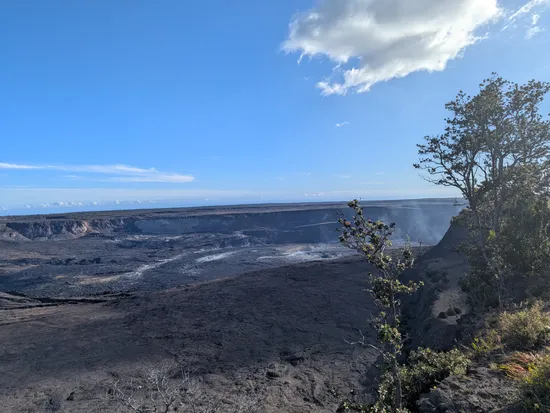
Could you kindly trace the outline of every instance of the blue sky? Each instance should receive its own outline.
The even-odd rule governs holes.
[[[445,105],[461,88],[474,93],[479,82],[495,71],[512,81],[550,80],[550,17],[550,1],[438,0],[363,0],[195,1],[98,0],[91,2],[61,0],[45,2],[4,1],[0,6],[0,138],[0,213],[12,213],[26,206],[28,211],[113,207],[139,201],[187,205],[243,202],[344,200],[357,196],[367,199],[455,196],[447,189],[434,187],[422,180],[411,166],[416,160],[416,145],[424,135],[442,132]]]

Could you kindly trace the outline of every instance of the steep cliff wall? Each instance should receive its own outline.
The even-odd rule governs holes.
[[[272,211],[220,213],[190,215],[183,213],[157,217],[153,212],[138,216],[124,216],[109,218],[71,219],[67,217],[10,219],[0,223],[0,239],[48,240],[77,238],[92,234],[111,234],[180,235],[194,233],[219,233],[223,234],[240,233],[246,236],[261,236],[273,242],[332,242],[336,240],[335,231],[338,226],[337,221],[343,212],[347,217],[351,213],[345,208],[334,208]],[[420,206],[374,206],[365,208],[365,214],[372,219],[380,219],[390,222],[396,222],[398,228],[396,238],[404,239],[408,235],[414,241],[433,244],[439,241],[449,226],[450,219],[458,210],[451,204],[424,204]]]
[[[420,257],[414,268],[410,269],[405,275],[405,279],[424,282],[424,286],[416,293],[403,299],[403,311],[411,347],[428,347],[439,350],[448,350],[453,346],[460,333],[462,317],[469,312],[465,296],[460,287],[460,280],[468,270],[468,264],[466,258],[457,252],[456,247],[464,240],[467,230],[453,223],[438,244]],[[446,313],[443,318],[440,313]]]

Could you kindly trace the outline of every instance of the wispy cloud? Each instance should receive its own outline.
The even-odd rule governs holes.
[[[123,182],[156,182],[179,183],[186,183],[191,182],[195,179],[194,176],[175,173],[169,173],[160,171],[154,168],[141,168],[122,164],[108,165],[38,165],[24,164],[0,163],[0,169],[9,170],[42,170],[90,174],[113,175],[99,179],[92,179],[90,180]],[[64,175],[65,178],[75,180],[84,180],[89,178],[76,175]]]
[[[340,174],[335,176],[341,179],[351,179],[352,177],[352,175],[346,174]]]
[[[29,165],[16,164],[4,163],[0,163],[0,169],[22,170],[42,169],[41,167]]]
[[[525,32],[525,39],[528,40],[535,36],[535,35],[544,31],[544,29],[538,25],[539,20],[544,9],[550,6],[550,0],[531,0],[525,4],[516,11],[510,14],[508,20],[516,27],[518,26],[517,21],[520,20],[524,23],[520,25],[524,27],[527,25],[526,21],[530,16],[530,27],[527,28]]]
[[[525,34],[525,38],[528,40],[535,36],[537,34],[545,30],[539,26],[538,27],[538,22],[541,16],[540,13],[533,13],[531,16],[531,27],[527,29],[526,33]]]
[[[335,127],[339,128],[347,125],[350,125],[350,122],[346,121],[345,121],[341,123],[337,123],[336,122]]]
[[[513,21],[520,17],[529,13],[534,9],[538,7],[550,5],[550,0],[530,0],[521,7],[509,15],[508,20]]]

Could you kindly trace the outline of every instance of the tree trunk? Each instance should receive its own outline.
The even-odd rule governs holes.
[[[394,407],[395,411],[401,410],[403,402],[402,399],[402,386],[401,379],[399,373],[398,362],[398,358],[400,353],[400,349],[395,342],[391,344],[392,360],[392,374],[394,379],[395,385],[395,392]],[[394,291],[391,296],[392,310],[392,327],[398,328],[399,311],[397,297]],[[400,341],[399,346],[401,347],[402,343]],[[393,290],[393,283],[392,288]]]
[[[399,372],[397,360],[395,357],[392,362],[392,373],[394,377],[395,385],[395,394],[394,407],[394,411],[399,411],[403,408],[402,391],[402,384]],[[394,356],[397,357],[397,355]]]
[[[472,209],[476,222],[478,232],[479,244],[482,254],[484,260],[487,266],[489,264],[487,255],[485,242],[485,238],[481,224],[481,222],[479,214],[475,205]]]

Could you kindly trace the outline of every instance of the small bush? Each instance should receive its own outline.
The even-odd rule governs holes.
[[[399,366],[399,375],[402,384],[404,408],[396,410],[392,405],[395,395],[396,387],[393,375],[388,371],[382,374],[378,388],[378,400],[373,404],[360,404],[344,401],[340,406],[337,412],[345,412],[349,411],[375,413],[407,413],[416,409],[415,404],[421,394],[427,392],[447,377],[453,375],[465,375],[471,360],[457,348],[447,352],[439,352],[429,349],[420,348],[416,351],[409,353],[408,364]]]
[[[522,381],[522,398],[526,411],[531,412],[546,412],[550,411],[550,355],[546,355],[542,356],[539,356],[534,362],[529,365],[527,374]]]
[[[503,342],[508,348],[515,349],[530,349],[545,344],[550,338],[550,313],[544,311],[543,305],[538,301],[531,308],[513,313],[503,312],[499,317],[497,330],[499,330]]]
[[[401,371],[404,393],[409,408],[413,407],[415,401],[419,399],[420,394],[428,391],[448,376],[455,375],[465,375],[470,362],[469,358],[458,349],[454,349],[448,352],[437,352],[433,350],[421,348],[410,353],[408,365],[403,367]]]
[[[496,330],[491,329],[481,336],[475,337],[471,345],[473,350],[474,356],[479,359],[487,356],[493,353],[498,350],[502,349],[502,345],[501,338],[499,334]]]

